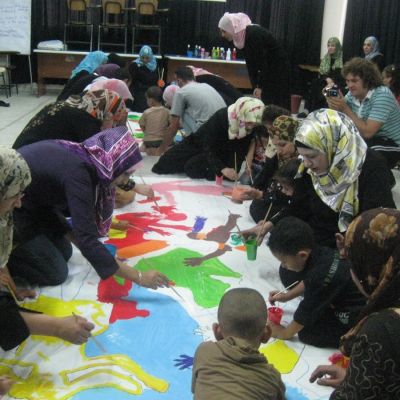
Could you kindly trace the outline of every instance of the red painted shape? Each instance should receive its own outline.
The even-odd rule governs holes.
[[[152,198],[147,198],[136,202],[139,204],[153,203],[155,201],[160,201],[161,199],[161,197],[160,196],[156,196]]]
[[[112,276],[102,281],[101,280],[98,286],[98,301],[105,303],[111,303],[113,306],[109,321],[111,324],[118,320],[130,319],[136,317],[146,317],[150,314],[148,310],[138,310],[136,301],[122,299],[121,297],[128,296],[129,292],[132,287],[132,282],[127,280],[126,279],[124,285],[118,284]]]

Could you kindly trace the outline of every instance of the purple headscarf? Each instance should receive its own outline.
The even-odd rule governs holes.
[[[95,71],[99,76],[104,76],[108,78],[114,78],[114,73],[121,68],[120,67],[120,66],[116,64],[108,63],[107,64],[103,64],[98,67]]]
[[[114,206],[115,190],[111,185],[114,180],[123,173],[138,166],[141,162],[142,158],[139,150],[139,146],[128,130],[126,126],[117,127],[105,130],[93,136],[81,143],[77,143],[61,140],[57,140],[61,145],[77,155],[89,164],[93,165],[96,170],[99,179],[99,183],[96,189],[96,202],[95,206],[96,216],[96,223],[98,231],[101,236],[106,236],[110,228]]]

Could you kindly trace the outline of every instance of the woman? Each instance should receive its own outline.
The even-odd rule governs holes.
[[[254,89],[254,95],[266,104],[275,104],[289,109],[289,88],[290,66],[287,54],[278,42],[269,31],[258,25],[253,25],[249,17],[243,13],[225,13],[219,22],[218,26],[222,36],[229,41],[233,41],[235,47],[243,50],[244,55],[251,83]]]
[[[254,188],[244,192],[242,200],[253,200],[249,210],[252,217],[257,223],[263,220],[270,205],[274,204],[270,211],[270,216],[275,215],[288,201],[287,197],[276,188],[273,178],[278,169],[292,159],[297,158],[298,154],[294,145],[294,138],[299,125],[298,121],[286,115],[283,115],[276,118],[269,130],[270,138],[276,150],[276,154],[271,158],[267,158],[263,170],[255,180],[253,184]]]
[[[379,154],[368,148],[353,122],[344,114],[328,109],[321,109],[310,114],[302,123],[295,137],[295,143],[297,150],[303,161],[300,166],[291,203],[277,218],[273,218],[263,226],[263,233],[268,232],[279,219],[286,215],[295,216],[307,222],[313,230],[318,244],[330,247],[336,247],[335,233],[346,231],[353,218],[363,211],[378,207],[385,207],[396,208],[391,194],[390,175],[385,161]]]
[[[22,206],[14,215],[16,231],[17,246],[12,252],[9,264],[11,273],[39,285],[56,285],[64,282],[68,274],[67,262],[72,253],[72,247],[66,235],[70,236],[83,255],[92,265],[103,280],[115,274],[143,286],[155,288],[168,284],[167,277],[155,271],[141,272],[114,258],[98,239],[108,234],[114,206],[115,186],[126,185],[131,174],[141,161],[141,157],[138,145],[126,127],[118,127],[101,132],[82,143],[75,143],[67,141],[43,141],[18,149],[32,172],[33,179],[31,185],[27,188]],[[72,216],[72,230],[66,222],[65,215]]]
[[[94,325],[82,317],[74,316],[63,318],[52,317],[44,314],[33,313],[19,307],[10,293],[6,296],[3,291],[0,300],[0,346],[3,350],[7,351],[16,347],[30,335],[38,335],[55,336],[72,343],[79,344],[86,342]],[[24,192],[31,181],[31,174],[26,162],[16,151],[1,146],[0,151],[0,283],[8,292],[13,291],[14,295],[20,300],[33,294],[26,291],[18,290],[8,272],[7,263],[13,247],[13,223],[12,210],[21,207],[21,200]]]
[[[396,65],[392,64],[385,67],[382,72],[382,80],[384,85],[388,87],[396,98],[397,101],[400,105],[400,67]]]
[[[112,79],[105,78],[96,80],[84,89],[89,91],[94,92],[101,90],[108,90],[117,93],[125,102],[128,100],[133,100],[132,94],[131,94],[127,85],[124,81],[117,79]]]
[[[206,70],[202,68],[197,68],[193,66],[187,66],[192,69],[195,77],[196,82],[205,83],[211,86],[221,95],[225,102],[228,107],[239,99],[242,95],[236,88],[227,81],[221,77]]]
[[[234,181],[238,179],[238,173],[247,153],[251,138],[250,132],[254,126],[261,123],[261,118],[264,106],[260,100],[254,98],[242,97],[237,100],[235,104],[219,110],[193,134],[186,138],[179,144],[169,149],[153,167],[152,171],[158,174],[180,173],[184,172],[191,178],[214,180],[216,176],[224,176],[228,179]]]
[[[400,331],[400,236],[400,211],[380,208],[364,212],[351,223],[346,234],[344,251],[347,255],[351,263],[351,271],[353,279],[359,289],[368,299],[367,305],[361,313],[358,324],[343,337],[341,349],[344,355],[350,357],[350,363],[347,370],[334,366],[319,366],[310,377],[310,381],[325,386],[331,386],[336,387],[329,400],[364,399],[371,398],[385,400],[400,399],[400,344],[398,332]]]
[[[25,145],[48,139],[63,139],[77,142],[81,142],[103,129],[126,124],[127,112],[124,101],[117,93],[107,90],[100,90],[70,97],[65,101],[52,103],[46,106],[35,116],[30,121],[14,142],[13,148],[17,149]]]
[[[327,52],[321,61],[320,66],[320,75],[325,76],[330,76],[331,72],[335,73],[338,72],[340,76],[341,69],[343,66],[343,60],[342,47],[340,41],[337,37],[332,37],[328,39],[327,46]]]
[[[71,79],[75,78],[78,76],[82,76],[82,74],[90,74],[94,72],[100,65],[107,63],[108,59],[107,54],[101,51],[95,51],[87,54],[84,58],[72,72],[70,78]]]
[[[374,36],[370,36],[365,39],[363,45],[364,58],[374,63],[378,66],[379,70],[382,71],[384,67],[384,57],[382,53],[380,52],[380,48],[378,40]]]
[[[147,103],[145,93],[148,88],[157,84],[159,78],[157,66],[157,61],[150,47],[148,46],[143,46],[140,50],[139,57],[130,64],[129,69],[131,76],[131,82],[130,90],[134,98],[133,106],[132,110],[138,112],[143,112],[147,107]]]

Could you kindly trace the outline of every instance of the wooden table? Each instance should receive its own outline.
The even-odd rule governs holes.
[[[175,80],[174,73],[177,68],[183,66],[191,65],[196,67],[205,69],[220,76],[237,88],[242,89],[251,89],[252,87],[248,75],[248,73],[245,61],[239,60],[231,61],[211,59],[210,58],[204,59],[179,56],[166,55],[167,65],[168,70],[167,79],[168,82]]]
[[[89,52],[73,51],[62,51],[40,50],[37,49],[33,51],[37,55],[38,67],[37,77],[38,91],[37,96],[45,95],[46,91],[45,79],[50,78],[65,79],[69,79],[72,71],[88,53]],[[137,58],[139,54],[117,54],[122,57],[126,58],[127,62]]]

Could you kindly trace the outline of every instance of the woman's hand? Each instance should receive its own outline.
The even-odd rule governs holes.
[[[125,231],[130,228],[133,227],[129,222],[130,221],[122,220],[116,220],[118,221],[113,222],[115,221],[112,222],[111,227],[113,229],[124,231]]]
[[[240,195],[240,200],[244,201],[249,200],[261,199],[263,197],[263,193],[262,191],[255,188],[250,188],[247,190],[243,191]]]
[[[149,288],[156,289],[160,287],[168,287],[169,285],[169,279],[163,274],[158,271],[154,270],[149,270],[151,271],[141,272],[139,275],[140,279],[137,283],[142,286],[145,287]]]
[[[61,318],[57,318],[55,332],[55,336],[59,338],[67,341],[71,343],[79,345],[87,342],[88,338],[91,336],[91,331],[95,328],[94,324],[90,322],[86,319],[82,317],[77,315]]]
[[[254,97],[256,97],[256,98],[261,100],[262,93],[262,89],[258,88],[255,88],[253,92]]]
[[[311,375],[310,380],[311,384],[316,381],[319,385],[323,386],[327,386],[336,387],[340,385],[345,378],[346,374],[346,369],[335,365],[319,365],[316,369]]]
[[[155,195],[151,185],[143,184],[136,184],[134,188],[134,191],[139,194],[140,194],[149,198],[153,198]]]
[[[232,181],[234,181],[238,180],[239,177],[235,170],[232,168],[230,168],[226,167],[221,170],[221,173],[227,178]]]
[[[246,241],[250,238],[258,238],[258,244],[259,246],[262,242],[264,237],[273,227],[273,226],[272,222],[268,221],[263,224],[263,221],[260,221],[257,225],[252,228],[242,231],[242,235]]]

